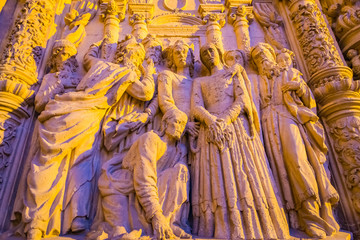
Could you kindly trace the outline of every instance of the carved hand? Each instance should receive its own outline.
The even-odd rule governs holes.
[[[176,239],[176,237],[170,227],[169,222],[161,212],[156,212],[152,219],[152,225],[156,239],[160,240],[171,239]]]
[[[137,116],[136,120],[129,125],[131,131],[133,131],[137,130],[137,133],[140,133],[143,127],[149,122],[150,118],[148,113],[141,113]]]
[[[156,69],[155,69],[153,60],[150,58],[147,59],[145,64],[143,64],[144,71],[146,76],[151,76],[156,73]]]
[[[199,133],[200,123],[198,122],[188,122],[186,126],[186,131],[192,136],[196,137]]]
[[[300,90],[301,84],[300,82],[288,82],[284,84],[283,84],[282,88],[281,88],[283,92],[290,91],[297,91],[299,88]]]

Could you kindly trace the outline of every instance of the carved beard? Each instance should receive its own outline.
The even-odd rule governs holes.
[[[275,75],[276,77],[280,75],[280,70],[276,63],[269,63],[267,64],[262,64],[261,69],[261,75],[264,75],[269,79],[273,78]],[[264,63],[266,63],[265,61]]]

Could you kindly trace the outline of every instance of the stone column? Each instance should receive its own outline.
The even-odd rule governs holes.
[[[292,25],[295,29],[297,41],[302,51],[307,70],[311,76],[308,83],[313,92],[318,104],[318,113],[322,120],[326,128],[329,146],[329,161],[335,186],[340,195],[340,203],[344,219],[341,219],[342,227],[353,232],[358,238],[360,233],[360,116],[360,95],[353,80],[353,74],[350,68],[345,66],[339,52],[334,43],[334,40],[319,8],[314,0],[287,0],[287,7],[290,13],[290,17]]]
[[[253,13],[252,15],[253,7],[250,6],[240,5],[237,9],[235,13],[231,13],[229,17],[229,23],[233,25],[236,36],[238,49],[243,50],[248,54],[250,51],[250,43],[249,28],[249,24],[254,18]]]
[[[119,40],[120,26],[120,22],[124,20],[125,16],[126,2],[123,0],[102,0],[101,7],[101,18],[104,22],[104,36],[103,45],[101,51],[101,58],[105,59],[112,62],[115,56],[116,52],[117,45]]]
[[[26,120],[31,117],[33,112],[32,103],[34,95],[34,88],[38,81],[37,77],[39,68],[47,41],[53,32],[56,0],[27,0],[24,4],[6,40],[6,44],[0,60],[0,217],[0,231],[4,230],[7,226],[12,204],[11,203],[13,197],[16,192],[17,179],[23,164],[25,147],[30,135],[31,121]]]
[[[354,0],[341,1],[337,0],[325,0],[321,2],[325,14],[326,14],[330,23],[335,34],[338,39],[338,42],[344,56],[348,60],[348,64],[352,69],[354,74],[354,78],[360,79],[360,1]]]
[[[131,24],[133,28],[132,33],[136,38],[139,41],[143,40],[148,34],[148,29],[147,25],[150,20],[153,17],[155,5],[153,0],[141,1],[134,0],[130,0],[128,6],[128,10],[131,17],[130,18],[130,24]]]
[[[217,13],[210,13],[204,17],[203,20],[207,27],[206,28],[206,39],[208,43],[212,43],[219,47],[222,51],[223,53],[224,51],[221,28],[225,25],[225,21],[222,15]]]
[[[130,23],[133,28],[132,32],[131,32],[133,36],[135,36],[136,39],[140,41],[142,40],[148,35],[147,20],[145,16],[141,14],[133,14],[130,19]]]

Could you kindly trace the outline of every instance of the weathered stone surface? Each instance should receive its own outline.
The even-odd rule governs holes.
[[[360,73],[359,2],[354,0],[327,0],[321,1],[309,0],[158,0],[19,0],[0,3],[0,22],[11,21],[9,16],[15,16],[15,20],[1,40],[0,80],[0,231],[4,239],[26,238],[36,240],[46,237],[50,239],[165,239],[178,237],[200,239],[350,239],[350,235],[338,227],[352,231],[355,239],[360,239],[360,149],[360,93]]]

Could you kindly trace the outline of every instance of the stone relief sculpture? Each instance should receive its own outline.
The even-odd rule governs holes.
[[[283,21],[272,4],[270,3],[254,3],[254,15],[257,20],[263,28],[265,34],[265,38],[266,42],[270,44],[277,49],[280,50],[285,47],[288,47],[288,42],[287,44],[286,36],[284,33],[283,25]]]
[[[222,60],[222,52],[214,44],[207,44],[200,48],[200,54],[202,62],[210,70],[211,76],[194,79],[191,104],[191,111],[197,121],[201,122],[198,140],[199,152],[195,154],[193,162],[196,172],[192,174],[192,190],[193,226],[193,234],[200,236],[229,239],[285,239],[289,237],[289,230],[281,204],[280,198],[275,194],[276,186],[270,174],[264,150],[254,123],[249,121],[253,113],[252,102],[244,82],[245,73],[241,73],[240,67],[225,69]]]
[[[183,112],[190,118],[190,103],[192,86],[193,82],[192,77],[194,73],[194,56],[192,47],[187,44],[182,40],[177,40],[175,44],[168,49],[167,58],[168,64],[172,71],[166,70],[159,75],[159,105],[161,110],[164,114],[171,109],[178,109]],[[187,124],[185,131],[194,137],[197,136],[199,129],[199,124],[190,120]]]
[[[338,202],[339,196],[331,184],[323,165],[326,159],[327,148],[325,144],[323,128],[318,121],[315,111],[316,107],[314,99],[300,72],[292,67],[291,52],[283,51],[276,57],[274,49],[269,44],[261,43],[252,48],[251,56],[258,69],[261,78],[260,83],[261,108],[265,145],[277,183],[281,189],[283,200],[290,217],[291,227],[303,229],[310,237],[321,238],[332,235],[340,229],[332,213],[332,205]]]
[[[110,239],[138,239],[142,236],[152,236],[156,239],[172,239],[176,237],[191,238],[188,222],[189,204],[188,200],[189,190],[189,176],[186,157],[187,153],[185,146],[179,142],[187,122],[187,115],[178,109],[171,109],[163,115],[161,132],[157,133],[153,131],[148,132],[140,136],[131,147],[122,161],[115,164],[109,160],[103,167],[108,171],[103,171],[99,180],[99,187],[102,198],[102,205],[105,221],[111,226]]]
[[[151,116],[156,114],[157,108],[157,102],[147,102],[154,98],[153,97],[155,92],[155,84],[153,76],[155,71],[153,59],[149,57],[145,63],[149,70],[151,67],[151,72],[145,73],[147,74],[139,83],[139,85],[132,85],[124,94],[120,100],[107,114],[104,124],[104,144],[107,150],[110,151],[118,152],[124,156],[136,139],[146,131],[145,126],[149,121]],[[132,35],[128,35],[126,40],[122,43],[120,48],[126,48],[126,46],[132,43],[136,43],[136,39]],[[141,75],[144,70],[140,70],[141,68],[132,67],[133,71],[134,71]],[[120,61],[124,57],[119,54],[116,58]],[[125,65],[133,63],[130,62],[124,62]],[[146,54],[145,49],[144,50],[144,54]]]
[[[95,176],[99,168],[100,161],[98,151],[100,147],[100,126],[106,112],[120,101],[126,91],[142,90],[145,81],[140,82],[137,73],[131,69],[137,69],[145,57],[145,52],[143,46],[137,42],[120,47],[123,66],[100,60],[92,56],[92,50],[86,57],[86,63],[90,70],[79,83],[75,91],[55,96],[54,100],[50,100],[38,119],[39,123],[35,133],[39,138],[38,150],[31,161],[31,168],[27,177],[27,187],[23,210],[18,212],[22,215],[22,220],[25,225],[25,231],[28,239],[41,239],[42,236],[57,235],[68,232],[70,229],[75,232],[88,228],[94,188]],[[152,71],[153,67],[149,65],[144,72],[151,72],[145,77],[147,82],[153,87]]]
[[[195,1],[111,0],[22,0],[11,3],[19,15],[4,40],[4,55],[0,72],[3,79],[0,83],[2,122],[0,126],[4,141],[0,146],[0,232],[8,229],[10,218],[15,227],[0,238],[5,239],[16,231],[30,240],[53,236],[57,239],[70,238],[89,239],[175,239],[179,238],[264,239],[283,239],[302,238],[305,233],[312,239],[340,234],[338,222],[352,231],[360,228],[359,173],[357,158],[360,122],[357,116],[360,81],[352,81],[360,77],[359,45],[357,40],[360,2],[355,0],[306,0],[272,1],[206,0]],[[332,150],[328,158],[339,195],[330,183],[324,164],[328,147]],[[315,113],[315,100],[307,84],[312,88],[319,108],[319,116],[327,128],[328,146],[324,143],[324,131]],[[294,64],[294,54],[289,50],[290,42],[297,54],[301,70],[310,80],[306,83]],[[340,219],[333,217],[332,208],[339,200],[342,196]],[[84,56],[85,76],[80,76],[77,55]],[[336,44],[323,13],[328,15],[341,50]],[[345,67],[340,51],[347,57],[349,68]],[[85,47],[78,45],[83,41],[91,46],[87,53]],[[259,71],[258,76],[249,64],[251,60]],[[43,56],[51,55],[47,69]],[[259,117],[259,99],[261,103],[262,130]],[[264,41],[271,45],[260,43],[251,49],[251,43]],[[289,235],[289,226],[306,232],[294,231]],[[37,76],[44,76],[36,96],[39,80]],[[330,8],[317,8],[325,1]],[[52,49],[46,48],[46,42],[54,44]],[[237,46],[238,50],[223,51]],[[65,26],[60,17],[65,15]],[[25,143],[32,135],[31,144]],[[197,60],[199,51],[202,64]]]
[[[360,56],[357,50],[353,49],[350,49],[347,53],[347,57],[350,61],[349,67],[350,66],[352,68],[354,75],[358,78],[360,78]]]
[[[44,110],[46,104],[58,94],[75,90],[76,87],[80,81],[80,77],[77,73],[78,63],[76,59],[77,49],[73,43],[65,39],[61,40],[56,41],[52,51],[52,55],[49,62],[50,72],[43,77],[42,83],[36,95],[35,100],[35,107],[36,111],[40,113]]]

